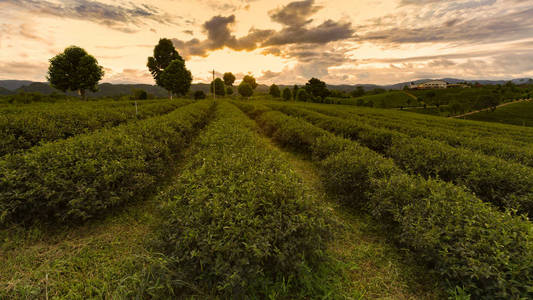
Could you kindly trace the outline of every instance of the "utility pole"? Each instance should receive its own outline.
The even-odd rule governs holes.
[[[212,72],[213,76],[213,79],[211,87],[212,87],[213,100],[216,100],[215,87],[215,72],[214,68]]]

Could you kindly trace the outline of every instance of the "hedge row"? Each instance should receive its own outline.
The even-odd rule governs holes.
[[[294,106],[271,105],[277,109],[294,116],[302,117],[313,124],[319,127],[355,140],[367,147],[393,159],[395,163],[411,174],[420,174],[426,177],[438,177],[444,180],[466,186],[482,199],[504,208],[516,209],[521,213],[533,214],[533,169],[525,166],[482,154],[466,149],[456,148],[444,143],[419,137],[413,138],[402,133],[383,128],[377,128],[356,120],[348,120],[329,116]]]
[[[298,279],[298,274],[306,264],[319,258],[331,233],[329,222],[324,217],[325,213],[303,189],[301,181],[280,154],[259,137],[257,125],[234,106],[226,102],[221,102],[217,105],[216,118],[197,139],[192,149],[195,154],[188,162],[177,180],[170,189],[160,196],[162,202],[158,241],[158,248],[167,255],[170,262],[169,268],[177,273],[175,289],[184,294],[200,290],[204,293],[238,299],[255,298],[267,298],[260,293],[264,287],[278,280],[295,283]]]
[[[406,118],[392,119],[384,116],[380,117],[360,115],[355,115],[335,107],[312,107],[311,110],[333,116],[344,118],[355,119],[370,125],[377,127],[382,127],[404,133],[412,137],[421,136],[434,140],[442,141],[454,147],[462,147],[507,160],[517,162],[529,166],[533,166],[533,149],[530,145],[515,140],[505,135],[483,137],[476,133],[457,129],[422,125],[419,123],[408,120]]]
[[[410,124],[429,128],[439,130],[455,131],[456,135],[472,138],[483,138],[501,140],[520,146],[533,143],[533,129],[529,127],[525,127],[494,123],[454,119],[440,117],[394,110],[374,109],[355,107],[337,106],[311,105],[312,108],[326,109],[330,111],[334,111],[364,119],[394,122],[401,124]]]
[[[167,101],[159,103],[140,105],[136,109],[134,105],[120,106],[115,108],[106,106],[101,107],[82,105],[78,107],[70,103],[45,107],[39,110],[8,114],[0,114],[0,156],[30,148],[40,143],[62,139],[103,128],[113,127],[133,119],[144,119],[153,116],[167,113],[177,108],[192,103],[181,99],[180,101]]]
[[[8,222],[24,223],[38,220],[46,222],[76,222],[91,218],[111,207],[142,198],[145,194],[154,190],[154,186],[169,170],[168,165],[173,163],[178,154],[186,145],[198,129],[206,124],[213,103],[200,102],[179,109],[167,115],[127,124],[86,135],[82,135],[32,148],[24,153],[5,156],[0,162],[0,224]]]
[[[258,114],[254,107],[238,104],[243,110],[257,115],[256,119],[263,129],[278,142],[305,153],[311,154],[323,173],[323,179],[329,191],[336,194],[348,204],[366,210],[377,219],[389,225],[391,234],[395,239],[415,252],[453,285],[464,287],[476,299],[506,299],[533,296],[533,227],[526,218],[498,211],[472,194],[453,184],[431,179],[427,180],[419,176],[405,174],[389,159],[384,158],[373,151],[356,143],[331,134],[302,120],[293,118],[276,111],[268,111]]]

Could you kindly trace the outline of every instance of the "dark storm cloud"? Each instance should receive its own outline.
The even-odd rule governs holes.
[[[59,4],[47,1],[27,0],[0,0],[0,3],[7,3],[37,14],[90,21],[111,27],[111,28],[127,32],[133,32],[137,31],[127,26],[131,24],[138,25],[144,25],[144,20],[149,19],[161,23],[172,23],[167,16],[161,15],[156,8],[146,4],[137,5],[131,4],[129,7],[105,4],[97,1],[85,0],[66,0]]]

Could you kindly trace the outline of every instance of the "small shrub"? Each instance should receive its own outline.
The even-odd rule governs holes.
[[[199,91],[195,91],[194,95],[194,99],[197,100],[201,100],[206,98],[206,94],[201,90],[197,90]]]

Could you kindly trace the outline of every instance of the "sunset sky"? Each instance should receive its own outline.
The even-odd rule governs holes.
[[[81,46],[96,58],[106,71],[103,82],[124,83],[154,83],[146,67],[147,57],[152,55],[153,48],[161,37],[171,38],[193,75],[194,82],[209,82],[212,68],[221,73],[231,71],[239,78],[248,73],[253,74],[260,83],[301,84],[314,76],[332,84],[352,84],[365,83],[388,84],[423,78],[507,79],[533,76],[533,0],[486,0],[464,1],[416,0],[340,0],[320,1],[238,0],[226,1],[204,0],[45,0],[0,0],[0,79],[18,79],[45,81],[49,59],[70,45]]]

